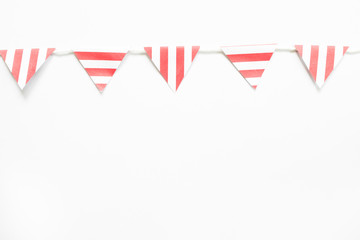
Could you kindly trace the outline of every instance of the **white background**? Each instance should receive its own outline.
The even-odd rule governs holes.
[[[359,240],[360,234],[360,54],[347,54],[319,92],[295,53],[276,52],[257,90],[253,91],[222,54],[199,54],[177,93],[173,93],[145,55],[128,55],[103,94],[101,95],[73,55],[52,56],[21,93],[4,63],[0,60],[0,240],[7,240],[203,240],[237,239],[252,240]],[[356,45],[360,43],[360,7],[358,0],[324,1],[249,0],[197,1],[185,0],[89,1],[1,0],[1,27],[0,48],[15,47],[109,47],[187,44],[223,45],[261,43],[315,43]]]

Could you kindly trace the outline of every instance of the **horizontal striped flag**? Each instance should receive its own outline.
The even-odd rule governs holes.
[[[320,45],[322,46],[316,45],[294,45],[299,55],[308,69],[313,79],[318,87],[321,88],[333,70],[336,66],[341,60],[349,47],[345,46],[332,46]]]
[[[144,48],[149,57],[157,68],[172,90],[176,91],[181,83],[185,75],[189,69],[200,48],[199,46],[185,46],[187,47],[181,46],[172,47],[164,46],[159,47],[146,47]]]
[[[276,44],[264,44],[260,45],[249,45],[235,46],[223,47],[221,48],[224,53],[227,57],[233,64],[240,73],[254,89],[256,89],[264,72],[266,67],[272,56],[276,48]]]
[[[54,52],[55,48],[29,48],[27,49],[14,49],[0,50],[0,55],[4,60],[8,68],[17,82],[20,88],[23,89],[36,72],[53,52]]]
[[[109,51],[79,50],[75,50],[74,53],[77,58],[96,86],[98,90],[102,93],[109,82],[120,65],[128,50],[120,51]]]

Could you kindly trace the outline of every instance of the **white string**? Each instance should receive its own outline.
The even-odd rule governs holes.
[[[214,53],[216,54],[221,53],[222,55],[223,51],[219,47],[215,47],[201,46],[199,50],[199,53],[208,53],[212,54]],[[296,52],[296,48],[293,46],[278,46],[275,51],[284,52]],[[146,55],[145,49],[141,48],[135,48],[130,50],[127,52],[134,55]],[[61,56],[64,55],[72,54],[73,50],[66,49],[68,50],[66,50],[56,49],[53,54]],[[350,47],[348,51],[345,53],[354,54],[360,54],[360,49]]]
[[[360,49],[355,49],[349,48],[349,49],[346,53],[352,54],[356,54],[360,53]]]
[[[65,50],[57,49],[51,54],[58,55],[66,55],[74,53],[73,52],[73,50]]]

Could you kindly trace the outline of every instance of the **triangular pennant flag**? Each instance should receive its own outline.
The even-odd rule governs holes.
[[[8,68],[17,82],[20,88],[23,89],[36,72],[53,52],[54,52],[55,48],[29,48],[27,49],[14,49],[0,50],[0,55],[4,60]]]
[[[274,52],[276,48],[276,44],[263,44],[261,45],[249,45],[237,46],[221,47],[222,50],[227,57],[233,64],[240,73],[255,90],[259,83],[264,71]]]
[[[349,47],[345,46],[332,46],[320,45],[322,46],[316,45],[294,45],[299,55],[308,69],[313,79],[318,87],[321,88],[333,70],[343,57]]]
[[[149,57],[157,68],[168,84],[172,90],[176,91],[181,83],[185,75],[189,69],[200,48],[199,46],[179,46],[173,47],[163,46],[161,47],[146,47],[144,48]]]
[[[100,92],[103,92],[105,88],[110,81],[116,71],[120,65],[128,50],[120,51],[109,51],[79,50],[75,50],[74,53],[77,58],[92,80]]]

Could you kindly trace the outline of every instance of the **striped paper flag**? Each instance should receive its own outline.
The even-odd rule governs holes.
[[[55,48],[30,48],[28,49],[14,49],[0,50],[0,55],[4,60],[8,68],[17,82],[20,88],[23,89],[36,72],[53,52],[54,52]]]
[[[172,90],[176,91],[181,83],[185,75],[189,69],[200,48],[199,46],[186,47],[182,46],[171,47],[165,46],[160,47],[146,47],[144,48],[149,57],[160,72]]]
[[[120,65],[128,50],[120,51],[105,51],[83,50],[77,50],[73,52],[96,86],[99,91],[102,93],[109,82]]]
[[[256,89],[264,72],[266,67],[272,56],[276,48],[276,44],[263,44],[261,45],[250,45],[236,46],[222,47],[222,50],[227,57],[233,64],[240,73],[254,89]]]
[[[321,45],[323,46],[315,45],[294,45],[299,55],[308,69],[313,79],[318,87],[321,88],[333,70],[343,57],[349,47],[345,46],[329,46]]]

